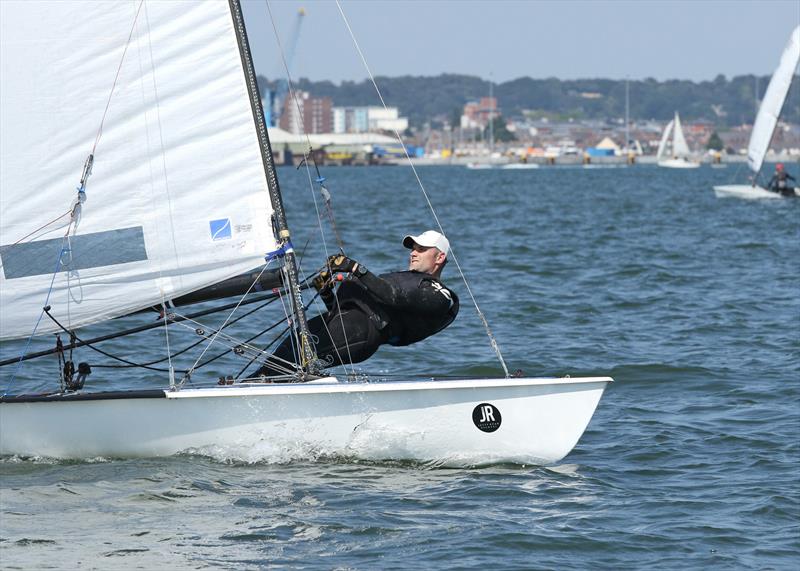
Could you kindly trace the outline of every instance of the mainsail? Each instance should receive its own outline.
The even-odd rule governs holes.
[[[679,115],[676,111],[675,113],[674,124],[673,151],[673,156],[677,158],[687,158],[691,153],[683,133]]]
[[[659,145],[657,153],[657,159],[660,160],[664,155],[666,148],[667,142],[673,128],[674,124],[674,120],[671,120],[667,125],[662,135]]]
[[[163,2],[76,0],[50,3],[45,11],[36,1],[0,1],[0,68],[3,80],[0,96],[0,220],[0,339],[30,336],[45,303],[54,317],[72,328],[132,312],[221,281],[261,265],[265,253],[278,249],[270,223],[272,211],[229,2]],[[86,187],[86,202],[77,208],[74,222],[69,215],[88,153],[94,152],[94,165]],[[58,327],[45,318],[36,329],[39,334],[55,331]]]
[[[748,165],[751,170],[756,173],[760,171],[792,81],[796,69],[800,61],[800,25],[793,31],[781,57],[780,62],[770,81],[754,124],[748,148]]]

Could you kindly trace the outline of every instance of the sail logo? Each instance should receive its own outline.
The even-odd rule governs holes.
[[[481,403],[474,408],[472,414],[473,422],[478,429],[487,433],[496,431],[500,426],[502,421],[502,417],[498,408],[489,403]]]
[[[223,219],[213,220],[209,221],[211,236],[213,241],[223,240],[232,238],[232,232],[230,218],[225,218]]]

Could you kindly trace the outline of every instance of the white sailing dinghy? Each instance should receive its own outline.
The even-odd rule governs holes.
[[[297,323],[300,359],[288,383],[203,380],[199,367],[188,383],[176,379],[173,365],[159,374],[161,388],[142,390],[102,390],[123,379],[86,380],[91,367],[72,367],[65,354],[80,343],[71,338],[58,352],[60,365],[35,368],[39,386],[53,386],[53,393],[24,394],[14,391],[14,377],[34,355],[25,350],[4,373],[5,392],[0,400],[0,454],[64,458],[156,456],[268,445],[286,452],[377,459],[405,459],[463,464],[498,462],[553,463],[567,455],[584,432],[611,378],[505,378],[348,381],[319,370],[309,339],[297,266],[282,204],[239,0],[224,2],[101,1],[97,0],[34,2],[0,1],[2,29],[2,203],[0,299],[2,340],[64,333],[154,306],[164,308],[160,326],[167,339],[178,321],[166,309],[171,301],[263,265],[264,256],[280,256],[284,295]],[[247,342],[235,340],[234,352],[255,350]],[[212,334],[197,330],[198,335],[223,339],[221,328]]]
[[[735,197],[747,199],[765,199],[780,198],[785,196],[758,185],[758,178],[761,172],[767,152],[780,116],[797,67],[800,62],[800,25],[793,30],[781,57],[779,65],[773,74],[757,114],[748,146],[748,166],[752,174],[752,184],[722,185],[713,187],[717,197]],[[800,195],[800,191],[795,187],[795,195]]]
[[[482,163],[470,162],[466,164],[467,169],[478,170],[498,169],[507,170],[531,170],[540,168],[538,163],[525,163],[521,162],[511,163],[499,163],[495,164],[491,163]]]
[[[701,163],[690,160],[691,152],[684,136],[678,112],[676,110],[674,118],[667,125],[662,135],[657,153],[657,162],[658,166],[668,168],[697,168]]]

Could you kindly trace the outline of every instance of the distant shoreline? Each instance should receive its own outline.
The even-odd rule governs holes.
[[[527,163],[539,165],[544,168],[548,167],[569,166],[623,166],[627,164],[627,158],[623,156],[605,157],[593,157],[587,164],[582,156],[569,155],[555,158],[553,163],[544,157],[529,158]],[[443,158],[433,157],[412,158],[414,166],[465,166],[471,163],[486,164],[501,166],[502,165],[520,163],[504,157],[497,157],[493,158],[476,156],[464,156]],[[658,162],[654,155],[636,156],[632,166],[639,165],[655,166]],[[781,162],[792,163],[800,162],[800,157],[795,157],[788,155],[776,155],[767,159],[766,164]],[[723,156],[719,165],[746,163],[748,157],[739,155]],[[408,159],[385,159],[383,164],[403,166],[408,164]],[[699,161],[703,164],[714,165],[712,158],[704,155]]]

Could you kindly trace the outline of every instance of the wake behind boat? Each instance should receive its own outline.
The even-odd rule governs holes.
[[[713,186],[716,197],[731,197],[747,199],[770,199],[795,196],[800,196],[800,188],[787,188],[780,192],[760,186],[758,182],[773,135],[784,106],[795,72],[800,61],[800,25],[793,30],[781,57],[779,64],[770,81],[756,117],[748,146],[748,166],[752,174],[752,184],[725,185]]]
[[[547,379],[511,377],[490,333],[491,340],[506,374],[504,378],[416,380],[399,372],[390,380],[331,375],[317,358],[306,318],[303,290],[310,281],[301,279],[284,210],[239,1],[219,2],[85,1],[67,2],[0,2],[4,67],[2,98],[2,203],[0,301],[0,338],[25,340],[18,358],[5,360],[5,391],[0,401],[0,454],[65,458],[163,456],[182,452],[208,454],[221,447],[248,448],[265,443],[280,449],[372,459],[402,459],[465,464],[500,462],[551,463],[567,455],[584,433],[610,377]],[[256,268],[256,285],[265,262],[279,267],[281,279],[269,299],[280,299],[288,315],[279,318],[296,345],[296,362],[285,362],[285,376],[219,379],[206,366],[220,356],[257,365],[274,356],[261,343],[233,332],[234,313],[248,301],[243,297],[220,324],[212,329],[177,311],[174,301],[214,287]],[[86,362],[73,364],[73,353],[85,345],[96,350],[113,334],[85,341],[80,328],[156,307],[157,322],[134,330],[158,327],[162,335],[150,341],[165,353],[160,361],[140,364],[132,355],[102,354],[127,372],[116,375],[98,373]],[[201,342],[192,366],[179,371],[169,340],[177,327],[189,327]],[[31,373],[33,386],[54,388],[33,394],[16,390],[29,359],[56,355]],[[158,389],[107,390],[143,373],[159,382]],[[33,338],[60,333],[53,350],[29,352]],[[64,86],[58,97],[39,88],[44,85]],[[220,345],[224,351],[210,358],[207,351]],[[59,128],[54,136],[52,118],[58,116]]]

